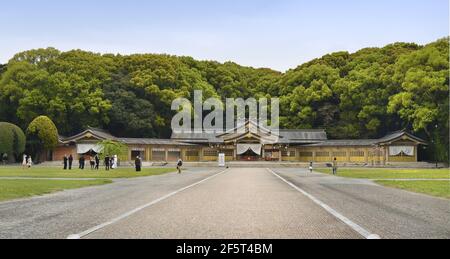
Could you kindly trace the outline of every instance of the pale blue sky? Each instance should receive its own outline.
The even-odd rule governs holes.
[[[198,59],[218,60],[222,62],[230,60],[245,65],[257,67],[268,67],[282,71],[334,51],[347,50],[352,52],[364,47],[379,46],[399,41],[413,42],[424,44],[449,35],[449,0],[271,0],[89,0],[16,0],[2,2],[0,9],[0,63],[5,63],[16,53],[28,49],[52,46],[62,50],[81,49],[104,53],[163,53],[192,56]]]

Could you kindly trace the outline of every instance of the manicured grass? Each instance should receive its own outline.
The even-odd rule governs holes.
[[[338,176],[343,177],[365,179],[450,179],[450,173],[449,169],[379,169],[357,168],[351,169],[338,169]],[[319,169],[315,171],[328,174],[332,174],[332,169]]]
[[[131,178],[147,176],[159,175],[177,171],[175,168],[146,168],[142,169],[142,172],[138,173],[132,168],[123,168],[107,171],[103,168],[98,171],[94,171],[90,169],[81,170],[77,169],[67,170],[66,171],[60,168],[46,167],[34,167],[30,169],[24,169],[21,167],[0,167],[0,177],[19,177],[42,178],[84,178],[103,179],[126,178]]]
[[[107,179],[93,180],[39,180],[0,180],[0,201],[4,201],[40,195],[48,194],[56,192],[70,189],[74,189],[91,186],[102,185],[112,183],[112,181]]]
[[[450,181],[376,181],[378,184],[389,187],[401,189],[411,191],[413,192],[426,194],[434,196],[439,197],[450,199]]]

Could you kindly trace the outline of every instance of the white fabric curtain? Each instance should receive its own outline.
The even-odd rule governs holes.
[[[80,154],[84,154],[90,152],[91,150],[95,152],[96,153],[101,153],[101,152],[103,148],[100,146],[96,144],[77,144],[77,153]]]
[[[260,155],[262,154],[262,144],[238,144],[237,147],[237,154],[240,155],[244,154],[245,153],[250,150],[254,152],[255,154]]]
[[[403,153],[404,154],[407,156],[413,156],[415,155],[414,150],[415,150],[414,146],[392,146],[390,147],[389,148],[389,155],[392,156],[397,156]]]

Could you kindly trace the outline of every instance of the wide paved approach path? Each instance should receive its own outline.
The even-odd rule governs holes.
[[[378,186],[369,181],[346,179],[320,174],[310,174],[301,169],[268,169],[234,168],[226,170],[217,169],[191,169],[182,175],[172,174],[135,179],[121,180],[109,185],[69,191],[41,197],[4,203],[0,203],[0,238],[133,238],[158,239],[162,238],[177,239],[314,239],[328,238],[345,239],[382,238],[450,238],[449,214],[450,206],[449,201]]]

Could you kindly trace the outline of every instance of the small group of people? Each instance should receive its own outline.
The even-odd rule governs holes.
[[[108,155],[107,155],[104,160],[104,164],[107,172],[108,170],[118,168],[118,156],[116,155],[112,157]],[[96,156],[89,156],[89,163],[92,171],[93,170],[99,170],[100,164],[100,158],[98,154],[94,155]],[[64,166],[64,170],[72,170],[73,163],[74,159],[73,155],[64,155],[63,162]],[[82,155],[79,158],[79,168],[80,170],[84,170],[86,166],[86,156]]]
[[[115,155],[111,157],[112,156],[106,155],[108,156],[105,156],[104,162],[106,169],[106,171],[109,171],[110,169],[114,170],[114,169],[118,168],[118,157],[119,156]]]
[[[337,158],[334,158],[332,164],[331,163],[332,171],[333,175],[337,175],[338,173],[338,163]],[[310,173],[313,173],[314,168],[313,167],[313,162],[310,162],[309,169]]]
[[[100,165],[100,159],[98,155],[94,155],[96,156],[89,156],[89,163],[92,171],[93,170],[98,170]],[[86,157],[83,155],[79,157],[79,168],[80,170],[84,170],[86,166]]]
[[[137,156],[135,160],[135,166],[136,172],[141,172],[142,170],[142,158],[139,156]],[[177,168],[178,174],[180,174],[182,173],[182,169],[183,163],[182,159],[180,158],[177,163]]]
[[[24,154],[23,157],[22,167],[25,169],[26,168],[31,168],[33,165],[33,161],[31,156],[26,154]]]

